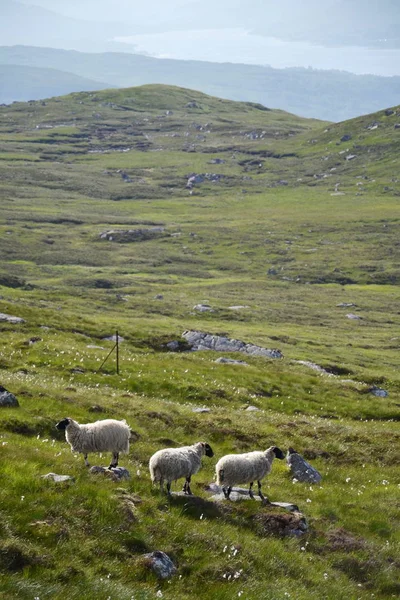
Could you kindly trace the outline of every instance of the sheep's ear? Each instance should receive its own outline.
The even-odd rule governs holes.
[[[65,430],[70,423],[70,419],[69,418],[65,418],[56,424],[56,428],[60,430]]]
[[[284,455],[285,456],[281,449],[277,447],[273,447],[273,451],[276,457],[276,458],[280,459],[284,459]]]

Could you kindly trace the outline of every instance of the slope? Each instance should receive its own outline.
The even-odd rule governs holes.
[[[0,108],[0,253],[2,257],[0,312],[22,318],[25,322],[0,321],[0,372],[2,385],[17,396],[20,406],[0,408],[1,463],[0,578],[2,593],[9,599],[96,597],[101,600],[162,597],[167,600],[248,598],[312,600],[344,598],[385,600],[398,592],[399,539],[398,492],[400,378],[398,370],[399,243],[398,186],[398,107],[339,124],[322,123],[250,103],[237,103],[170,86],[145,86],[130,89],[87,92]],[[307,520],[306,531],[289,532],[297,517],[277,508],[250,502],[212,502],[208,489],[216,462],[222,455],[271,447],[296,448],[323,474],[322,486],[293,482],[284,463],[277,461],[263,487],[271,500],[295,502]],[[53,425],[67,414],[84,423],[104,418],[125,418],[141,436],[121,462],[131,472],[131,479],[117,483],[87,472],[81,456],[73,455]],[[159,448],[192,444],[200,439],[212,444],[215,455],[193,479],[194,499],[175,495],[170,500],[149,486],[148,459]],[[190,352],[181,335],[186,330],[196,330],[281,350],[282,360],[217,351]],[[148,552],[164,550],[177,566],[176,576],[162,582],[148,569]],[[121,336],[119,377],[115,372],[112,335],[117,328]],[[50,472],[73,476],[74,481],[58,484],[40,477]],[[220,363],[219,358],[241,360],[233,364]]]

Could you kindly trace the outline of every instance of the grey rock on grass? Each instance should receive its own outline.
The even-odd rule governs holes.
[[[299,454],[292,448],[289,448],[286,460],[292,475],[295,479],[299,481],[309,483],[316,484],[321,483],[322,477],[318,471],[313,467]]]
[[[0,407],[19,407],[19,404],[17,398],[10,392],[0,385]]]
[[[174,564],[168,555],[161,551],[155,551],[144,556],[146,563],[160,579],[166,579],[171,577],[177,570]]]

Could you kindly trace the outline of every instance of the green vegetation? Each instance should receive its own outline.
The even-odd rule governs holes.
[[[392,598],[399,596],[399,543],[398,496],[400,375],[398,370],[399,328],[399,140],[399,107],[336,125],[302,119],[248,103],[235,103],[172,87],[146,87],[75,95],[0,108],[1,235],[0,312],[24,318],[24,324],[0,323],[0,383],[19,398],[20,408],[0,408],[1,484],[0,491],[0,588],[4,598],[187,599],[191,598],[287,600]],[[276,461],[264,487],[271,500],[297,503],[310,529],[303,537],[281,536],[276,524],[285,512],[251,503],[211,503],[207,485],[212,481],[215,462],[222,454],[264,448],[274,444],[285,450],[292,445],[323,474],[322,486],[293,483],[283,461]],[[74,456],[54,423],[68,415],[83,423],[101,418],[125,418],[140,437],[120,463],[131,471],[131,480],[117,483],[88,474],[81,456]],[[151,487],[147,467],[149,456],[162,447],[200,441],[210,442],[216,454],[193,479],[194,498],[167,498]],[[204,331],[283,351],[282,360],[232,354],[249,366],[215,363],[221,352],[169,352],[165,344],[181,338],[186,329]],[[170,581],[159,582],[148,569],[143,555],[154,550],[165,551],[179,568]],[[119,377],[110,360],[98,371],[114,343],[103,339],[118,330],[122,336]],[[40,477],[50,472],[74,476],[74,483],[56,484]],[[103,232],[125,231],[123,238],[104,239]],[[198,313],[193,306],[207,302],[214,312]],[[318,364],[332,375],[317,371],[298,361]],[[387,398],[372,395],[374,386],[388,391]],[[92,464],[105,464],[109,457],[92,457]],[[204,176],[200,182],[187,185],[192,174]],[[197,407],[209,407],[210,413],[193,413]],[[129,240],[137,229],[147,232]],[[250,404],[260,411],[244,411]]]

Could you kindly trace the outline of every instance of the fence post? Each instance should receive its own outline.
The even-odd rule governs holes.
[[[116,332],[116,365],[117,375],[119,375],[119,340],[118,329]]]

